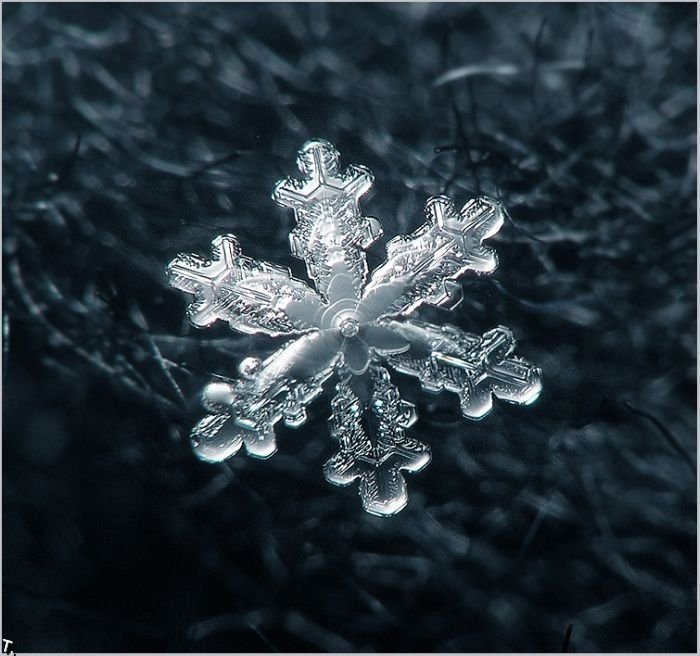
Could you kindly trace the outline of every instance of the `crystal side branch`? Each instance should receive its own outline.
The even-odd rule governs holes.
[[[435,326],[409,316],[422,304],[452,308],[461,298],[461,288],[455,280],[466,273],[489,274],[497,267],[496,253],[483,242],[500,230],[504,215],[500,204],[486,197],[469,200],[458,212],[448,197],[433,197],[426,202],[426,222],[410,235],[396,237],[387,244],[387,259],[369,277],[365,251],[383,234],[377,218],[363,216],[358,203],[374,182],[370,170],[353,164],[342,170],[338,150],[325,140],[312,140],[303,146],[296,161],[302,176],[278,182],[272,199],[294,211],[296,226],[290,234],[291,254],[303,260],[313,286],[292,277],[288,269],[243,256],[235,235],[215,237],[209,258],[180,253],[167,267],[170,285],[194,297],[188,311],[191,322],[201,328],[223,319],[236,331],[286,338],[281,347],[264,361],[252,356],[238,364],[239,378],[214,380],[203,391],[203,404],[208,414],[193,428],[191,441],[197,456],[213,463],[231,457],[243,447],[250,456],[268,458],[276,451],[275,426],[281,421],[292,428],[305,424],[307,406],[319,397],[327,380],[337,378],[329,429],[339,451],[326,462],[323,473],[329,482],[344,486],[357,482],[365,511],[385,517],[399,512],[409,501],[403,472],[417,472],[430,462],[430,448],[405,434],[416,419],[413,405],[401,399],[387,368],[416,378],[426,392],[448,391],[458,395],[463,416],[481,420],[492,408],[494,398],[521,405],[533,403],[541,392],[540,369],[513,354],[516,343],[510,330],[500,326],[477,336],[450,326]]]

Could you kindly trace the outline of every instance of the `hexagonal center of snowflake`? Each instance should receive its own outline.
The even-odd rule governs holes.
[[[341,321],[339,328],[340,332],[345,338],[350,338],[354,337],[358,335],[360,330],[360,324],[356,319],[352,318],[346,318]]]

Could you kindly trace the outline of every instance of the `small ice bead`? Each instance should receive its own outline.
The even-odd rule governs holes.
[[[203,390],[203,402],[206,407],[214,411],[220,411],[225,410],[231,406],[235,397],[233,388],[229,384],[222,382],[212,382]]]
[[[251,378],[257,374],[260,370],[261,366],[261,359],[254,357],[247,357],[239,363],[238,370],[240,375],[245,378]]]

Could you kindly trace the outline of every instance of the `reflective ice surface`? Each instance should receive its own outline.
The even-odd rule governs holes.
[[[540,371],[512,353],[516,344],[509,329],[500,326],[481,335],[472,335],[450,326],[438,326],[408,318],[421,303],[451,308],[462,298],[456,279],[467,272],[490,273],[498,266],[495,251],[482,242],[500,230],[504,215],[498,202],[482,197],[468,201],[458,212],[448,197],[436,196],[426,202],[426,222],[410,235],[394,237],[387,245],[387,260],[369,276],[365,252],[383,232],[378,219],[363,216],[358,202],[374,181],[370,171],[354,164],[342,171],[337,150],[328,141],[314,140],[304,145],[297,158],[302,177],[279,181],[272,196],[279,204],[294,209],[296,225],[289,237],[292,254],[304,261],[313,286],[292,277],[288,269],[246,257],[233,234],[214,238],[209,258],[181,253],[168,266],[169,281],[175,287],[195,297],[188,310],[192,324],[204,328],[220,318],[238,332],[285,336],[290,340],[263,362],[251,356],[239,364],[239,379],[213,382],[202,393],[207,415],[193,428],[192,441],[197,456],[208,461],[223,461],[244,447],[249,455],[265,458],[276,452],[274,426],[281,420],[293,428],[306,421],[306,406],[321,393],[324,383],[334,375],[338,377],[330,422],[331,435],[339,442],[339,452],[326,463],[324,473],[329,482],[342,486],[357,481],[364,509],[376,515],[391,515],[403,509],[408,499],[402,471],[417,472],[430,462],[429,447],[404,434],[416,418],[412,405],[401,399],[386,367],[417,378],[424,389],[433,392],[445,390],[458,394],[465,418],[480,419],[492,409],[493,397],[517,404],[531,404],[541,392]]]

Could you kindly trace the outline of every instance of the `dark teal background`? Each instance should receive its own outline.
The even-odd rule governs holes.
[[[3,633],[17,651],[559,651],[696,651],[695,335],[696,227],[696,9],[694,4],[494,4],[407,5],[3,4]],[[305,427],[278,430],[280,451],[264,463],[238,455],[225,466],[201,464],[191,453],[187,432],[201,414],[197,394],[213,372],[231,376],[243,356],[271,352],[277,341],[234,334],[222,326],[199,332],[186,325],[184,297],[166,286],[164,266],[180,250],[205,253],[214,235],[233,231],[247,255],[290,266],[303,277],[303,265],[288,255],[289,213],[269,200],[275,180],[294,172],[295,151],[311,136],[334,141],[346,162],[366,164],[377,180],[362,209],[382,221],[386,237],[368,255],[371,267],[382,261],[385,239],[419,226],[427,196],[447,192],[459,206],[481,191],[501,198],[511,217],[495,240],[501,264],[492,278],[464,278],[465,301],[455,312],[425,311],[423,316],[479,334],[501,323],[514,329],[520,354],[543,367],[541,401],[527,409],[501,404],[479,424],[460,418],[455,397],[422,394],[410,380],[394,378],[421,415],[412,433],[432,447],[433,462],[409,480],[410,506],[395,518],[383,520],[363,514],[355,489],[334,489],[323,480],[322,465],[335,449],[326,430],[330,393],[313,404]]]

